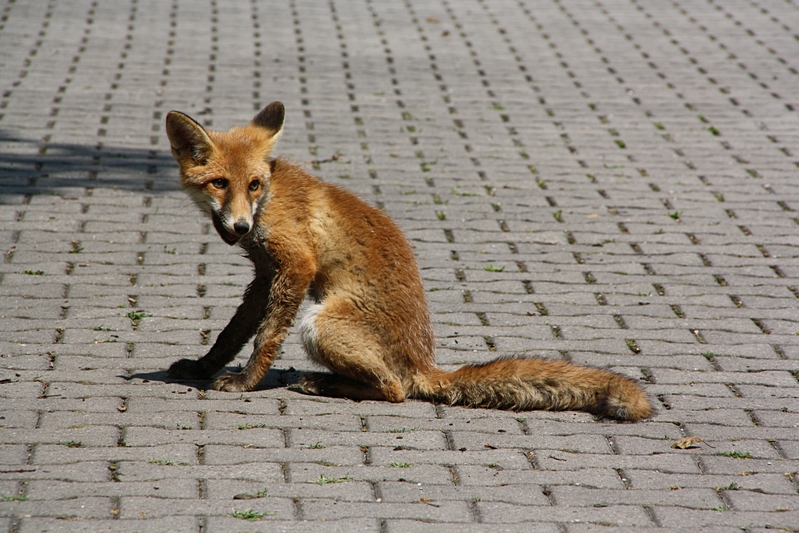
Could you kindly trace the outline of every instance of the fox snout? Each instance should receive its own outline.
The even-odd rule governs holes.
[[[220,236],[227,244],[231,245],[235,244],[243,237],[249,233],[253,226],[252,220],[249,220],[243,216],[236,219],[227,214],[213,211],[212,216],[214,226]],[[229,223],[234,220],[236,221],[231,224]]]
[[[234,225],[234,230],[238,235],[243,236],[249,232],[250,228],[250,223],[245,220],[239,219]]]

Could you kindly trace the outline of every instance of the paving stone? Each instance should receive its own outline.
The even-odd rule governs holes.
[[[769,528],[793,527],[799,513],[795,511],[777,512],[721,510],[695,510],[679,508],[673,508],[654,507],[653,511],[659,522],[665,527],[687,527],[702,528],[706,526],[715,526],[726,525],[744,528],[752,524],[762,524]]]
[[[763,1],[661,3],[559,0],[531,5],[507,0],[448,2],[340,0],[324,3],[183,4],[141,0],[128,4],[68,0],[46,3],[7,3],[0,15],[0,469],[0,494],[28,499],[1,502],[0,529],[12,531],[381,531],[753,531],[797,526],[799,303],[796,66],[798,19],[790,7]],[[541,356],[611,369],[641,382],[657,413],[636,425],[597,420],[585,412],[507,412],[444,406],[417,400],[394,404],[311,397],[289,388],[313,369],[293,328],[273,369],[252,394],[213,392],[208,381],[173,383],[164,372],[175,359],[202,357],[234,314],[253,272],[249,262],[220,239],[181,189],[162,122],[170,109],[182,110],[212,129],[241,124],[274,99],[287,104],[286,129],[277,150],[324,179],[348,188],[394,217],[415,248],[438,341],[437,360],[447,370],[504,356]],[[229,515],[248,508],[279,512],[251,522]],[[690,434],[704,440],[685,451],[670,446]],[[228,368],[247,362],[249,344]],[[264,492],[267,496],[238,501],[234,495]],[[323,475],[351,481],[318,484]]]
[[[247,522],[232,518],[210,517],[207,521],[208,532],[221,532],[238,530],[242,527],[254,528],[257,532],[260,528],[283,533],[310,533],[315,532],[322,528],[333,533],[375,533],[381,531],[380,520],[373,518],[339,519],[331,520],[327,519],[311,520],[284,520],[268,517],[261,521]]]
[[[619,526],[652,525],[652,521],[642,507],[619,505],[612,505],[600,508],[560,507],[552,507],[518,506],[496,502],[478,502],[477,506],[481,516],[485,522],[502,524],[534,520],[538,519],[543,522],[562,522],[567,523],[579,521],[601,522],[608,525]]]
[[[647,506],[655,504],[707,509],[721,506],[723,502],[715,491],[710,489],[686,489],[671,491],[666,494],[656,490],[618,490],[614,491],[568,486],[554,486],[550,496],[558,505],[573,506],[587,506],[602,507],[610,505],[635,504]]]
[[[764,493],[791,493],[795,490],[790,481],[790,477],[780,473],[760,473],[749,470],[740,470],[733,474],[704,475],[698,476],[689,474],[683,475],[673,475],[645,469],[630,469],[623,472],[634,487],[646,488],[650,487],[669,488],[675,490],[684,487],[709,487],[719,489],[732,486]]]
[[[547,524],[539,522],[529,522],[515,523],[512,525],[490,524],[435,523],[427,523],[420,521],[416,521],[395,519],[386,521],[387,529],[390,533],[402,532],[415,533],[424,533],[443,532],[457,530],[466,533],[508,532],[521,531],[533,531],[546,533],[559,531],[559,526],[555,524]]]
[[[304,501],[303,512],[308,518],[313,519],[335,520],[344,518],[361,517],[410,518],[426,521],[451,522],[469,522],[471,515],[467,503],[462,501],[442,502],[437,505],[431,505],[422,503],[414,504],[407,504],[383,502],[373,503],[341,502],[326,500],[309,500]]]
[[[323,464],[344,465],[362,465],[364,458],[360,447],[327,445],[323,448],[309,445],[295,448],[278,448],[270,447],[258,448],[251,444],[245,444],[238,446],[214,445],[205,447],[205,463],[210,465],[243,464],[269,461],[274,462],[299,463],[315,461]],[[311,444],[316,445],[316,441]]]

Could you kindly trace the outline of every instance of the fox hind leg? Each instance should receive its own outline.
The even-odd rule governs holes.
[[[321,396],[345,398],[360,401],[368,400],[387,401],[398,403],[404,401],[404,395],[389,391],[389,395],[384,387],[380,387],[361,381],[352,379],[337,373],[330,374],[326,373],[311,373],[301,377],[300,386],[304,392]]]
[[[312,306],[300,324],[300,333],[305,349],[311,359],[331,370],[334,374],[312,373],[305,376],[300,380],[300,386],[305,392],[326,396],[343,397],[355,400],[380,400],[394,402],[404,402],[405,394],[400,379],[388,366],[383,349],[373,333],[358,320],[360,312],[349,304],[341,302],[329,302]]]

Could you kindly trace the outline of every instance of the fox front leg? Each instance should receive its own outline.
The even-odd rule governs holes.
[[[208,379],[232,360],[255,333],[267,312],[267,307],[264,302],[264,295],[269,293],[272,278],[268,276],[255,279],[248,287],[244,295],[243,302],[238,308],[234,316],[218,337],[215,343],[209,352],[199,360],[187,359],[182,359],[173,363],[167,371],[167,375],[174,378],[190,380]]]
[[[271,366],[278,351],[293,321],[310,283],[310,276],[300,275],[293,276],[279,276],[275,278],[269,293],[269,303],[267,307],[266,316],[259,328],[255,338],[253,352],[248,362],[241,372],[227,372],[215,380],[212,386],[215,390],[234,392],[245,392],[255,389]]]

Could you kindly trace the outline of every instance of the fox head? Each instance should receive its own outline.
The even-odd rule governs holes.
[[[284,105],[280,102],[273,102],[265,108],[246,126],[234,128],[226,132],[208,131],[187,115],[174,111],[169,112],[166,118],[166,131],[170,141],[172,154],[180,167],[181,183],[192,199],[200,208],[211,216],[216,230],[227,244],[233,245],[253,229],[256,213],[267,198],[268,184],[272,168],[269,156],[282,131],[285,115]]]

